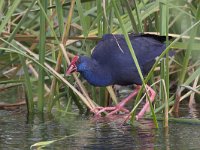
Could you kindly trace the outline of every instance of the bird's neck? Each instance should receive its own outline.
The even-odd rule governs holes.
[[[81,71],[80,72],[83,77],[91,84],[95,86],[107,86],[113,84],[112,81],[112,76],[109,70],[99,64],[94,60],[93,61],[90,66],[88,66],[87,70]]]

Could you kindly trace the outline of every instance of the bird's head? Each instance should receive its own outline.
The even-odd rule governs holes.
[[[77,71],[78,72],[84,72],[89,70],[92,69],[95,63],[92,59],[86,56],[75,56],[72,60],[66,72],[66,75],[68,75],[72,73]]]

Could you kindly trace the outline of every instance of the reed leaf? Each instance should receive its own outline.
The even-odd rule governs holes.
[[[88,34],[88,30],[87,25],[85,21],[85,17],[86,18],[83,12],[83,8],[80,0],[76,0],[76,4],[78,12],[80,17],[80,21],[83,29],[83,34],[85,38]]]
[[[164,123],[164,127],[168,127],[168,113],[169,105],[168,107],[169,91],[169,55],[170,54],[166,53],[166,61],[162,61],[161,70],[163,70],[162,74],[161,75],[164,83],[163,87],[165,87],[165,91],[164,88],[161,88],[161,97],[166,100],[164,102],[165,104],[165,111],[164,116],[165,118]],[[169,16],[168,1],[164,0],[166,1],[160,2],[160,34],[166,36],[166,46],[168,43],[168,28]],[[166,90],[166,95],[165,93]]]
[[[8,12],[7,10],[7,13],[4,18],[1,22],[0,29],[0,35],[3,31],[3,30],[8,23],[10,19],[12,16],[12,15],[18,6],[20,4],[21,0],[17,0],[13,1],[13,2],[11,6],[10,7]]]
[[[26,88],[27,96],[27,103],[28,101],[27,108],[29,109],[27,109],[29,113],[33,113],[34,111],[34,106],[33,97],[32,86],[28,70],[26,63],[26,60],[23,56],[19,55],[23,68],[25,78],[24,83]]]
[[[39,40],[40,38],[39,47],[39,63],[42,65],[44,65],[45,59],[45,49],[46,33],[46,21],[44,13],[41,10],[40,15],[40,36]],[[43,113],[44,107],[44,84],[45,80],[44,82],[45,74],[44,69],[41,67],[39,67],[39,77],[38,82],[39,80],[38,85],[38,111],[42,113]],[[44,0],[39,1],[39,0],[38,1],[39,4],[41,1],[41,5],[40,8],[41,6],[44,10],[46,14],[47,8],[47,1],[42,1]]]

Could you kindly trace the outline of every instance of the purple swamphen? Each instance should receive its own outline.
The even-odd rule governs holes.
[[[95,109],[98,111],[91,110],[97,115],[103,112],[109,111],[108,116],[113,114],[119,111],[129,112],[124,106],[129,100],[137,94],[140,89],[142,82],[126,42],[124,36],[120,34],[105,34],[95,47],[90,57],[84,56],[75,56],[72,60],[66,72],[68,75],[73,72],[77,71],[91,84],[95,86],[107,86],[116,84],[119,85],[129,85],[134,84],[138,85],[134,91],[126,98],[114,107],[99,107]],[[150,70],[155,62],[155,58],[157,57],[165,50],[166,46],[164,43],[167,37],[163,36],[160,36],[148,34],[142,34],[136,35],[132,33],[129,36],[131,42],[142,72],[144,76],[147,75]],[[139,113],[137,114],[136,119],[140,119],[149,108],[149,102],[147,101]],[[154,99],[156,94],[154,90],[150,87],[146,86],[150,97],[151,103]]]

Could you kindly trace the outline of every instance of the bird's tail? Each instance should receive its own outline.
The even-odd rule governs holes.
[[[162,36],[153,34],[142,34],[139,36],[153,38],[154,39],[161,42],[162,43],[166,42],[166,36]],[[174,38],[170,36],[169,37],[168,35],[168,40],[170,40]]]

